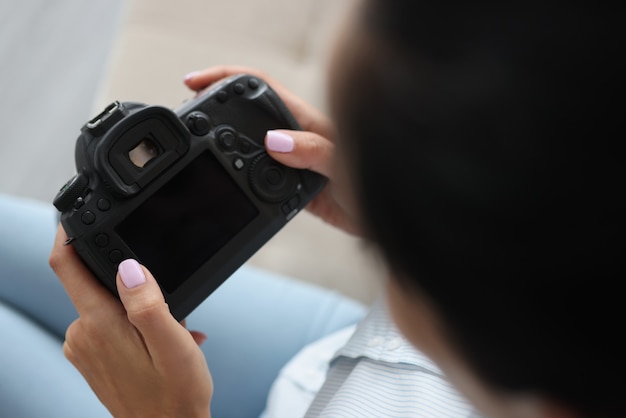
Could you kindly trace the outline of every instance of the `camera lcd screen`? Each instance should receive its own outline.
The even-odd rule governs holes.
[[[135,253],[141,262],[149,268],[163,289],[168,293],[172,293],[203,264],[258,215],[257,209],[212,154],[204,152],[142,204],[117,226],[116,231]]]

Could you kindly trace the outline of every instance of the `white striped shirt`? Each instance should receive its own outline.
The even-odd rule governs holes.
[[[274,418],[306,416],[306,418],[321,417],[428,417],[462,418],[478,417],[468,402],[450,385],[437,367],[406,340],[395,326],[382,302],[378,302],[372,308],[368,315],[357,327],[341,331],[309,346],[284,367],[271,392],[265,417]]]

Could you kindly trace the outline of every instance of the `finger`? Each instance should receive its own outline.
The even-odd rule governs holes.
[[[218,66],[210,67],[204,70],[191,72],[184,79],[185,84],[191,89],[195,91],[203,90],[214,83],[232,75],[241,74],[248,74],[260,78],[270,85],[286,105],[298,122],[303,130],[308,131],[315,132],[331,140],[333,136],[332,124],[324,114],[291,92],[288,88],[259,70],[249,67],[232,65],[234,66]]]
[[[215,66],[199,71],[195,71],[190,73],[185,76],[184,83],[191,89],[195,91],[201,90],[220,80],[233,75],[246,73],[263,79],[269,82],[268,77],[260,71],[253,68],[242,66],[230,65],[232,66]]]
[[[188,341],[194,339],[190,334],[171,314],[158,284],[150,272],[135,260],[129,259],[120,263],[117,278],[117,288],[129,320],[141,335],[152,357],[160,361],[180,361],[176,354],[189,349]]]
[[[120,309],[119,303],[111,293],[95,278],[76,253],[73,247],[64,243],[69,239],[62,226],[59,225],[49,260],[49,264],[61,282],[80,315],[89,312],[101,312],[105,314],[110,311],[107,309]]]
[[[327,177],[331,177],[332,163],[332,158],[334,151],[334,144],[325,138],[315,133],[302,131],[272,130],[267,132],[265,140],[266,148],[271,156],[278,161],[292,168],[307,169],[314,171]]]
[[[190,333],[197,345],[199,346],[204,343],[207,339],[208,338],[207,335],[199,331],[190,331]]]
[[[203,333],[199,331],[194,330],[190,330],[189,332],[193,338],[197,345],[201,345],[208,337]],[[184,318],[180,323],[186,330],[186,325],[186,321]]]

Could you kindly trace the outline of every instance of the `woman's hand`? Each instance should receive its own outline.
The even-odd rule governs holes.
[[[226,77],[243,73],[254,75],[266,81],[277,93],[295,117],[303,131],[282,130],[269,132],[265,139],[266,149],[273,158],[286,165],[294,168],[309,169],[325,176],[330,180],[329,185],[307,206],[308,210],[330,224],[352,234],[358,233],[352,213],[348,206],[349,197],[343,196],[339,193],[336,184],[336,175],[333,170],[333,156],[336,148],[333,143],[334,129],[330,120],[318,110],[314,108],[295,95],[282,85],[268,76],[255,69],[241,66],[217,66],[188,74],[185,79],[185,84],[191,89],[198,92],[204,89]]]
[[[68,327],[63,348],[65,356],[81,373],[101,401],[115,417],[208,417],[213,388],[211,377],[204,356],[197,343],[205,338],[202,334],[189,332],[171,315],[158,285],[149,271],[132,259],[121,262],[117,278],[117,287],[122,303],[97,281],[77,256],[72,246],[63,244],[68,239],[63,229],[59,227],[49,262],[72,300],[80,317]]]

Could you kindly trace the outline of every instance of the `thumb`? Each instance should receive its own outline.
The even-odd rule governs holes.
[[[172,316],[166,303],[160,287],[150,272],[133,259],[123,260],[118,267],[117,284],[118,293],[126,311],[128,319],[142,336],[145,343],[152,356],[166,355],[177,350],[176,344],[187,344],[187,340],[191,337],[184,327]]]
[[[271,130],[266,133],[265,143],[268,153],[276,160],[289,167],[303,169],[309,169],[330,178],[331,172],[332,158],[334,151],[334,144],[329,140],[313,132],[301,131],[277,130]]]

